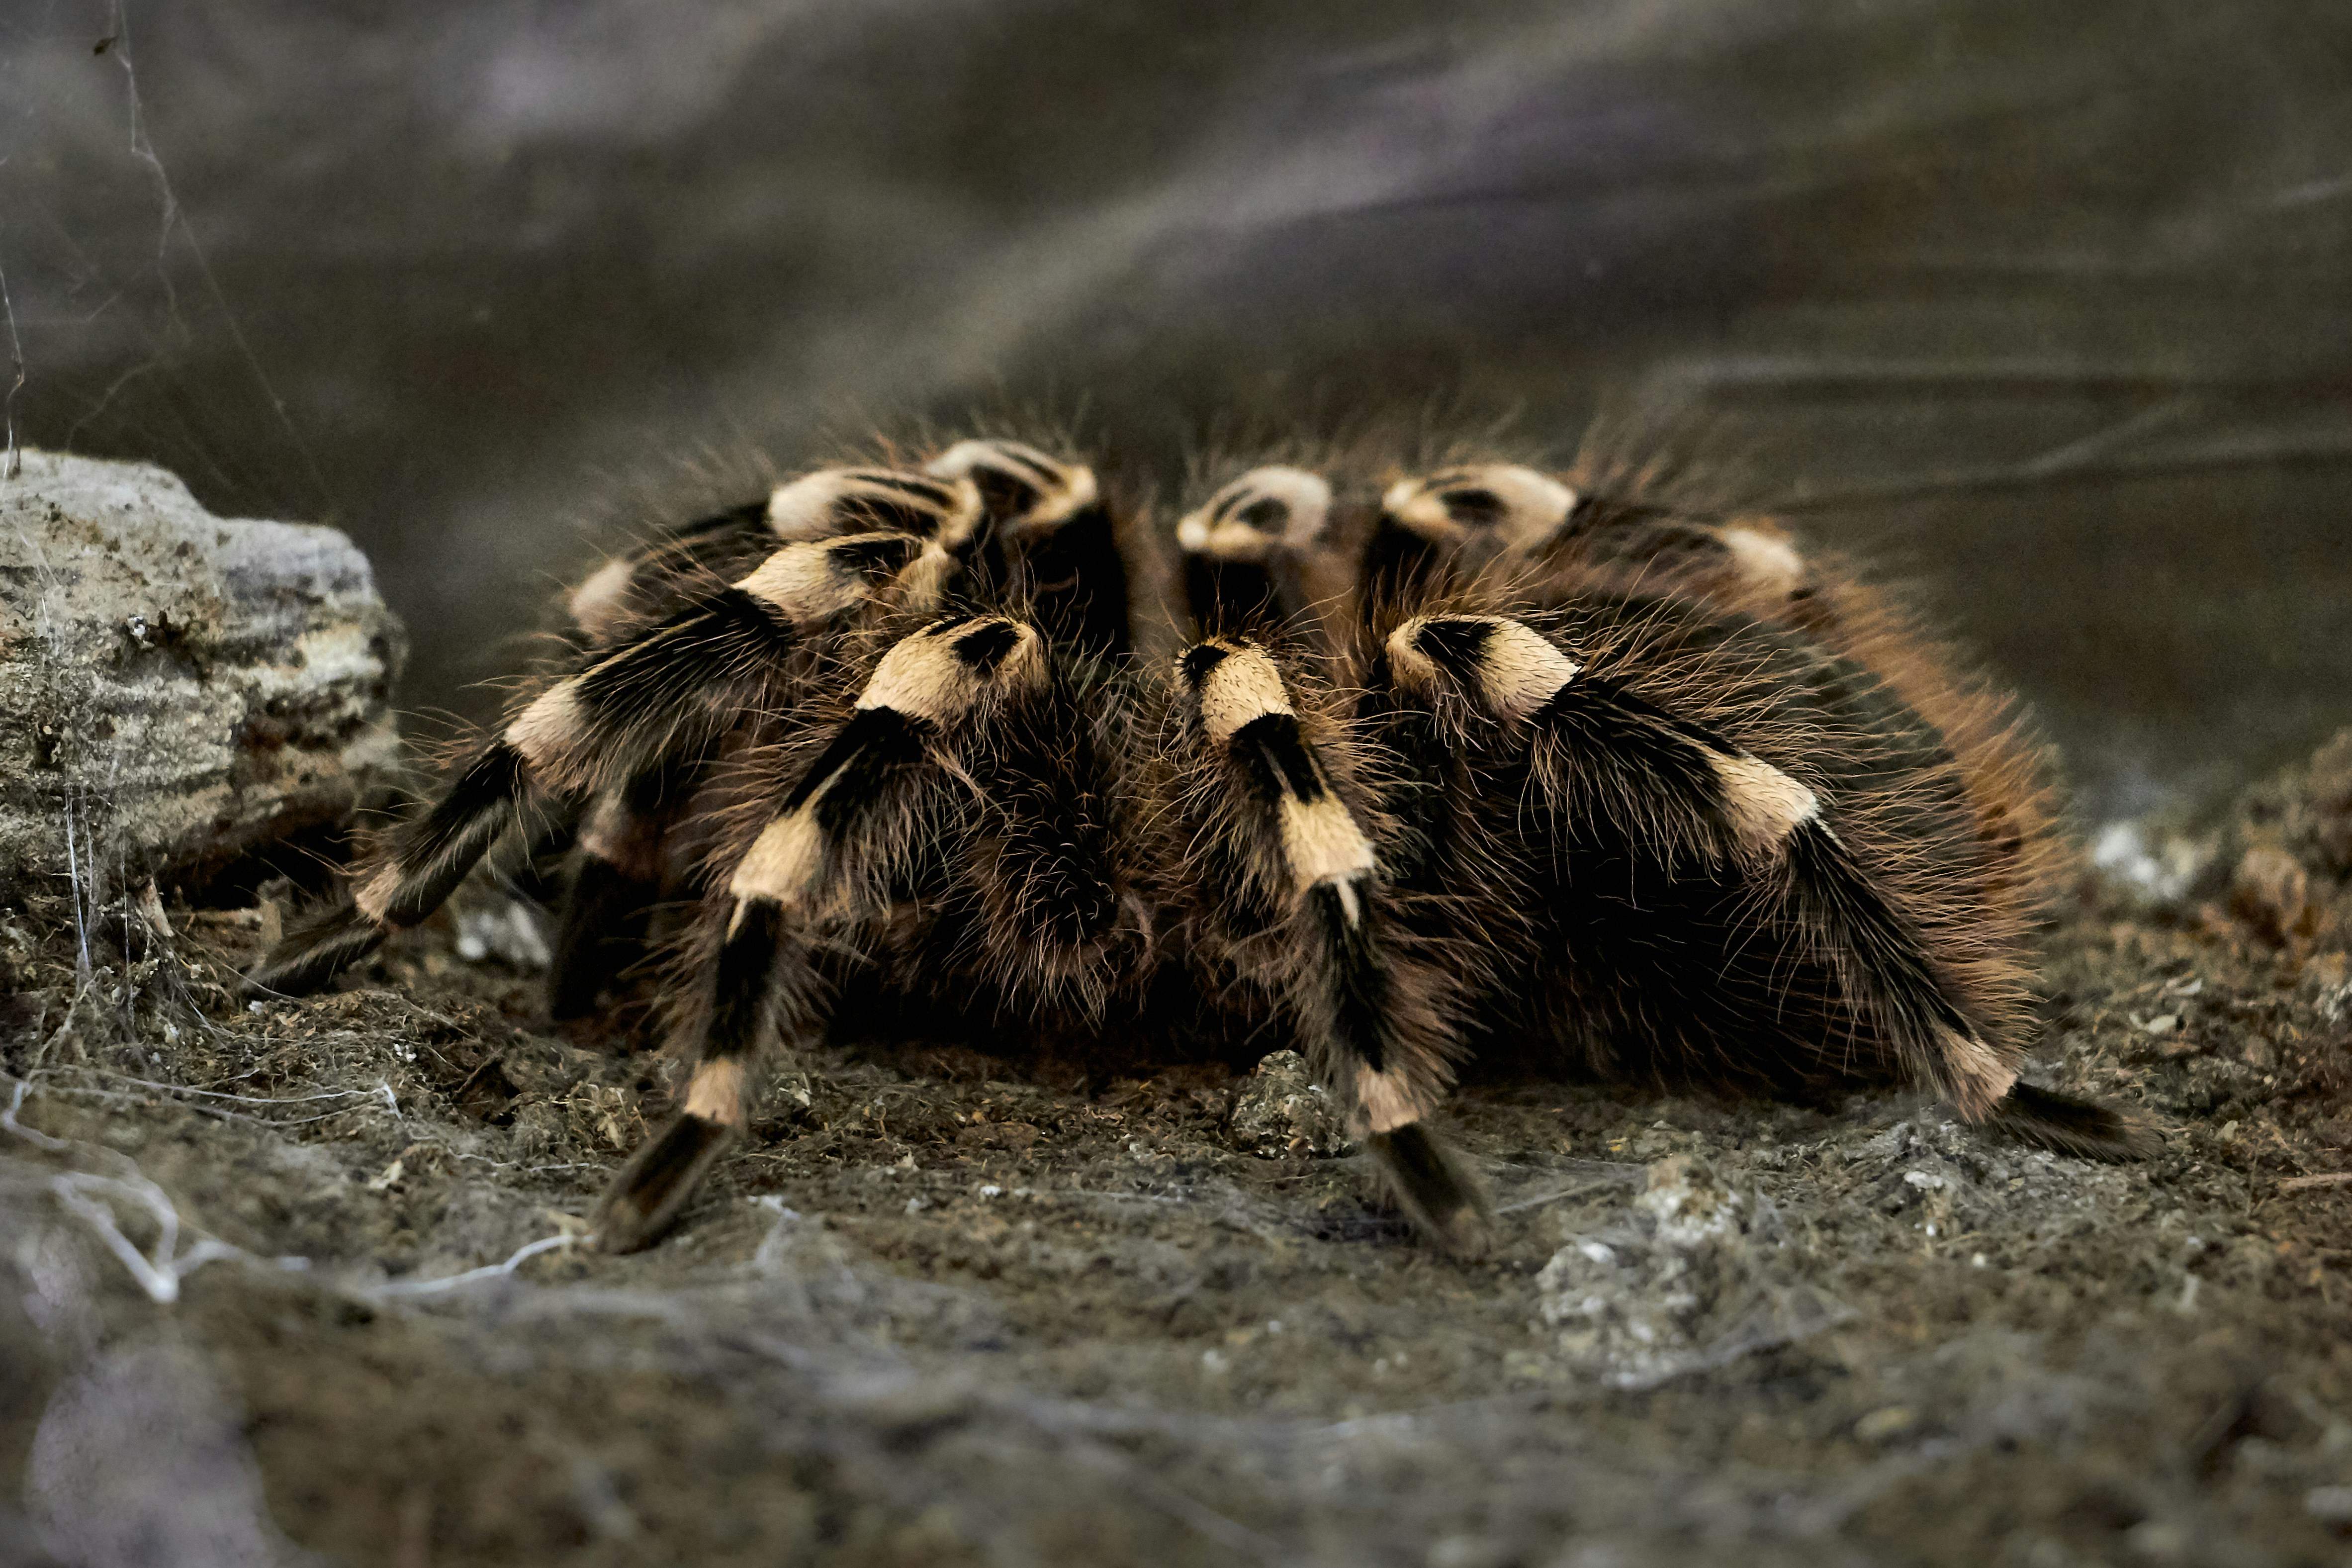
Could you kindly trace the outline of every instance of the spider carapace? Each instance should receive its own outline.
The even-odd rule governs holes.
[[[851,968],[943,1012],[1078,1039],[1206,1015],[1305,1052],[1397,1204],[1440,1245],[1475,1252],[1488,1229],[1479,1181],[1432,1126],[1465,1056],[1498,1047],[1563,1069],[1800,1098],[1912,1085],[1979,1121],[2082,1154],[2128,1153],[2137,1133],[2122,1117],[2019,1081],[2030,1010],[2029,931],[2057,856],[2035,747],[1889,600],[1763,517],[1692,512],[1500,458],[1407,472],[1349,452],[1213,472],[1171,533],[1108,493],[1087,465],[1012,439],[971,439],[913,459],[815,470],[608,563],[569,596],[574,655],[453,770],[436,801],[394,833],[347,900],[288,937],[252,973],[263,992],[304,993],[433,910],[501,836],[574,857],[550,997],[559,1016],[592,1010],[610,968],[608,938],[659,902],[689,908],[668,944],[667,1033],[685,1072],[675,1116],[619,1172],[595,1221],[603,1246],[626,1251],[656,1240],[751,1118],[756,1069],[768,1048],[821,1038]]]

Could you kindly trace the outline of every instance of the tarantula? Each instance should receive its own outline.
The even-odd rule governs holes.
[[[1252,467],[1202,498],[1173,527],[1182,569],[1151,572],[1162,537],[1076,460],[995,438],[958,441],[921,461],[817,469],[604,566],[569,597],[576,655],[455,768],[436,802],[397,831],[349,900],[288,937],[251,974],[262,990],[304,993],[436,908],[502,834],[577,851],[550,997],[558,1016],[590,1010],[610,969],[607,940],[665,899],[691,908],[675,940],[667,1030],[688,1071],[676,1116],[621,1169],[595,1219],[603,1247],[628,1251],[658,1238],[751,1115],[755,1064],[771,1041],[817,1038],[852,978],[949,1015],[1075,1039],[1223,1018],[1301,1045],[1400,1206],[1444,1247],[1477,1251],[1488,1219],[1479,1181],[1430,1126],[1466,1055],[1508,1046],[1560,1068],[1795,1097],[1907,1084],[2048,1146],[2103,1156],[2134,1152],[2131,1122],[2018,1079],[2030,1003],[2027,935],[2055,852],[2035,748],[1885,599],[1762,517],[1694,515],[1499,458],[1398,475],[1356,457]]]

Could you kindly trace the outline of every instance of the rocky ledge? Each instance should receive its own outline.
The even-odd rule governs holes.
[[[149,466],[30,451],[17,477],[0,480],[0,899],[98,867],[104,876],[197,880],[265,844],[339,823],[394,776],[400,749],[386,703],[405,651],[404,630],[376,593],[367,559],[332,528],[212,517],[176,477]]]

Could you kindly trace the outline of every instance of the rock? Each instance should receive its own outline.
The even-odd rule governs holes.
[[[2246,851],[2233,872],[2231,892],[2232,910],[2273,942],[2285,942],[2304,927],[2310,904],[2310,878],[2301,864],[2284,848],[2260,845]]]
[[[386,704],[406,648],[404,628],[376,594],[367,559],[341,533],[324,527],[213,518],[176,478],[153,467],[26,452],[20,476],[0,480],[0,898],[95,863],[103,877],[198,879],[256,847],[305,829],[336,823],[394,781],[400,747]]]
[[[1298,1052],[1285,1050],[1271,1053],[1261,1061],[1237,1094],[1231,1119],[1231,1133],[1235,1146],[1267,1158],[1295,1154],[1326,1156],[1345,1152],[1351,1144],[1342,1120]]]
[[[2352,729],[2346,729],[2320,746],[2309,758],[2262,779],[2168,834],[2147,823],[2113,825],[2102,834],[2093,858],[2113,890],[2147,910],[2198,919],[2217,928],[2231,923],[2267,943],[2321,952],[2352,950]],[[2140,851],[2155,837],[2164,839],[2167,865]],[[2129,898],[2136,886],[2145,897]]]
[[[1638,1387],[1801,1337],[1836,1320],[1842,1310],[1799,1273],[1802,1250],[1790,1246],[1773,1206],[1736,1192],[1719,1171],[1696,1156],[1677,1155],[1651,1164],[1642,1191],[1611,1226],[1593,1231],[1568,1228],[1564,1245],[1537,1274],[1538,1321],[1557,1333],[1556,1350],[1562,1359],[1619,1386]]]
[[[1738,1271],[1732,1253],[1740,1236],[1742,1202],[1710,1169],[1681,1155],[1652,1165],[1643,1190],[1617,1227],[1603,1233],[1571,1236],[1538,1275],[1541,1321],[1561,1331],[1559,1348],[1571,1358],[1630,1383],[1667,1372],[1699,1345],[1717,1317],[1717,1299]]]
[[[481,963],[494,960],[528,973],[544,971],[552,963],[552,953],[543,916],[530,905],[496,889],[470,883],[450,900],[457,927],[456,954],[468,963]]]
[[[2313,756],[2310,771],[2311,836],[2322,859],[2323,869],[2338,876],[2352,876],[2352,729],[2340,731]]]

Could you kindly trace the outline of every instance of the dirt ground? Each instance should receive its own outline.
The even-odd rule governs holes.
[[[2352,1562],[2352,734],[2315,763],[2190,825],[2109,834],[2050,939],[2038,1080],[2133,1107],[2162,1131],[2161,1153],[2122,1168],[2057,1157],[1958,1127],[1933,1104],[1871,1100],[1821,1112],[1554,1083],[1479,1082],[1462,1094],[1454,1127],[1496,1187],[1502,1243],[1487,1261],[1449,1261],[1379,1212],[1292,1060],[1248,1071],[1107,1056],[1088,1065],[892,1044],[829,1047],[776,1072],[755,1137],[665,1246],[619,1259],[571,1245],[609,1172],[666,1101],[654,1058],[544,1022],[528,913],[485,888],[320,999],[239,1008],[226,988],[284,911],[125,899],[78,931],[68,898],[0,910],[0,1562],[37,1563],[1394,1563],[1442,1568],[1616,1568],[1675,1563],[2312,1564]]]

